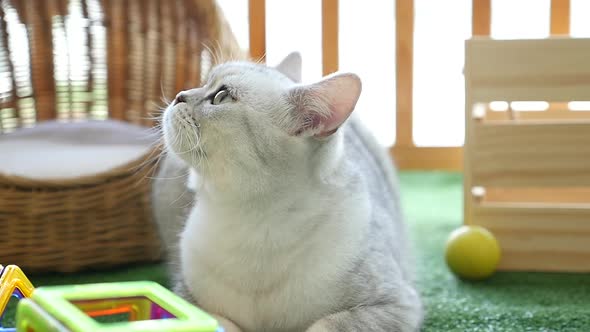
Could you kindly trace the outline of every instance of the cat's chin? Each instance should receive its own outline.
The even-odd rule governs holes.
[[[185,153],[181,158],[186,162],[189,167],[198,171],[201,172],[203,171],[203,166],[208,162],[206,153],[203,152],[198,149],[194,149],[196,150],[189,153]]]
[[[202,148],[195,147],[175,146],[171,146],[170,144],[166,144],[165,147],[166,153],[182,163],[188,168],[202,173],[204,164],[208,163],[207,159],[207,155]]]

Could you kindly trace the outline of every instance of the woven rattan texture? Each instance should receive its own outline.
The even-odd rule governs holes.
[[[69,120],[110,118],[146,125],[152,125],[161,108],[181,90],[198,86],[202,76],[217,59],[244,56],[214,0],[0,0],[0,117],[0,134],[22,126],[31,126],[37,121],[56,119]]]
[[[0,225],[2,236],[0,243],[0,262],[17,264],[28,271],[49,271],[72,272],[87,268],[99,268],[137,262],[154,261],[159,259],[161,254],[160,242],[152,218],[150,206],[150,196],[151,184],[149,179],[154,169],[154,159],[151,153],[123,167],[99,175],[66,181],[46,181],[4,176],[0,175]]]

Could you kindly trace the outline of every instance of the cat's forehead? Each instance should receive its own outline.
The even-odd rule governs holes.
[[[291,80],[274,68],[250,62],[229,62],[218,65],[211,70],[208,80],[209,82],[213,82],[221,80],[230,81],[248,81],[252,80],[263,81],[272,81],[281,85],[285,85],[294,84]]]

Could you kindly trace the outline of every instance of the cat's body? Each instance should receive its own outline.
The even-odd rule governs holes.
[[[174,213],[174,197],[155,196],[159,223],[173,232],[183,227],[180,239],[180,280],[176,290],[206,310],[229,319],[244,331],[255,332],[344,331],[413,331],[418,328],[422,315],[420,301],[413,287],[408,268],[405,236],[392,163],[372,137],[353,116],[342,126],[356,102],[357,94],[345,117],[337,121],[336,128],[304,128],[308,135],[285,123],[284,115],[272,121],[291,134],[265,133],[267,123],[243,113],[234,113],[242,127],[229,141],[240,146],[239,140],[253,138],[237,152],[225,146],[219,148],[244,155],[232,159],[220,151],[208,153],[209,162],[221,168],[199,172],[199,167],[190,157],[181,156],[185,163],[178,160],[169,162],[159,176],[164,179],[184,174],[189,165],[197,168],[196,202],[189,215],[185,227],[181,215],[166,219],[162,217]],[[292,89],[292,83],[256,67],[247,67],[244,71],[259,70],[275,79],[279,89]],[[240,65],[219,69],[217,74],[222,77],[233,76]],[[343,81],[337,84],[340,92],[346,93],[347,85],[352,82]],[[200,142],[208,152],[214,143]],[[297,91],[296,97],[306,99],[305,91]],[[217,129],[220,136],[225,136],[225,128]],[[324,87],[313,88],[313,93],[322,92]],[[175,255],[174,245],[170,243],[171,256]],[[169,134],[168,143],[173,146],[173,136]],[[341,97],[328,94],[325,99]],[[316,107],[307,101],[305,107]],[[169,234],[166,242],[174,242]],[[272,90],[266,98],[273,99]],[[184,152],[177,146],[177,154]],[[273,108],[270,104],[258,106]]]

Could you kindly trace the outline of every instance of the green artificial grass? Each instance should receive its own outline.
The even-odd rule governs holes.
[[[422,294],[427,313],[423,331],[590,331],[590,274],[528,273],[497,273],[488,280],[479,282],[469,282],[458,279],[451,274],[446,267],[443,256],[444,244],[449,233],[462,224],[462,179],[460,174],[427,172],[406,172],[401,175],[402,198],[418,260],[417,265],[418,286]]]
[[[486,281],[474,282],[463,281],[453,276],[447,269],[443,259],[444,243],[448,234],[462,223],[462,179],[459,173],[431,172],[401,172],[402,200],[415,250],[418,285],[427,310],[423,331],[590,331],[590,274],[524,273],[498,273]],[[160,264],[134,266],[101,272],[89,272],[72,275],[31,275],[30,279],[35,286],[75,283],[104,282],[136,280],[152,280],[169,287],[164,265]],[[13,325],[14,307],[12,302],[4,320],[7,326]]]

